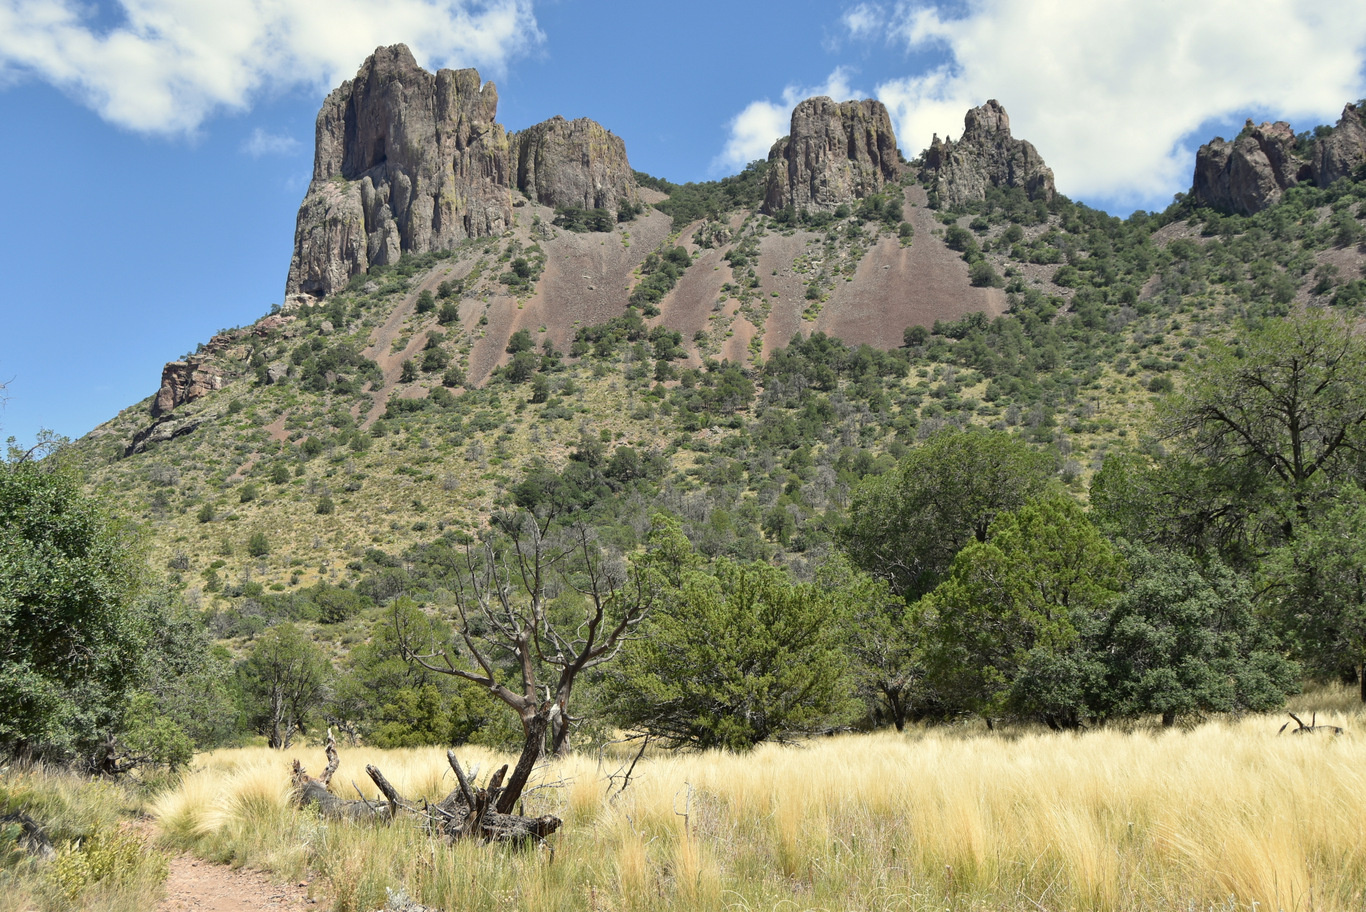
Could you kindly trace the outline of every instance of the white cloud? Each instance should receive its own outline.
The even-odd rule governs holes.
[[[853,38],[864,39],[882,35],[886,26],[886,15],[884,10],[879,4],[859,3],[845,12],[841,20],[846,29]]]
[[[302,143],[296,138],[284,135],[270,133],[257,126],[242,146],[242,151],[256,158],[268,155],[292,155],[302,150]]]
[[[757,159],[766,158],[771,147],[776,140],[788,134],[792,110],[801,101],[809,97],[828,96],[837,100],[847,100],[862,94],[851,87],[849,69],[838,66],[828,77],[824,85],[816,87],[787,86],[783,91],[781,104],[764,99],[752,102],[730,121],[729,137],[723,150],[712,162],[712,170],[717,173],[732,172]]]
[[[135,130],[156,133],[191,133],[212,113],[221,109],[243,110],[258,94],[301,86],[326,89],[353,75],[361,61],[378,46],[402,41],[408,44],[424,66],[476,66],[500,73],[509,58],[542,40],[529,0],[258,0],[251,2],[207,2],[203,0],[118,0],[122,23],[105,31],[93,25],[86,0],[0,0],[0,85],[27,77],[41,78],[78,97],[109,121]]]
[[[996,97],[1010,113],[1014,135],[1032,141],[1055,172],[1060,189],[1071,195],[1163,202],[1189,185],[1194,147],[1210,138],[1196,133],[1208,120],[1247,116],[1291,119],[1299,130],[1324,121],[1335,122],[1343,104],[1363,94],[1363,52],[1366,48],[1366,5],[1285,0],[1161,0],[1097,3],[1092,0],[968,0],[964,14],[954,17],[921,3],[900,3],[891,14],[887,35],[913,52],[936,50],[949,54],[950,62],[940,68],[880,84],[876,92],[892,112],[903,152],[910,157],[928,145],[932,134],[959,136],[965,110]],[[844,23],[851,36],[868,35],[860,17],[846,14]]]

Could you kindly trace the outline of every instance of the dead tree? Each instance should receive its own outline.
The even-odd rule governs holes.
[[[323,816],[335,819],[381,823],[390,823],[403,817],[424,818],[429,830],[449,840],[468,839],[524,844],[542,841],[560,828],[561,820],[554,816],[526,817],[498,812],[495,807],[505,792],[503,781],[508,769],[506,764],[495,772],[483,788],[477,788],[466,775],[452,751],[447,751],[447,758],[457,777],[457,787],[436,805],[406,801],[376,766],[367,765],[366,772],[384,797],[382,801],[364,799],[346,800],[333,795],[329,789],[331,779],[339,767],[339,756],[330,730],[326,750],[328,763],[321,775],[314,777],[308,775],[298,760],[294,762],[292,779],[295,790],[295,802],[302,807],[316,807]]]
[[[321,775],[314,777],[308,775],[300,761],[296,759],[293,764],[292,781],[295,803],[302,807],[317,807],[322,816],[335,819],[366,820],[378,822],[393,820],[393,808],[385,802],[368,801],[362,797],[355,800],[342,799],[329,790],[330,781],[340,765],[334,734],[329,728],[325,751],[328,762]]]
[[[1326,732],[1330,734],[1339,735],[1344,733],[1344,729],[1340,727],[1326,724],[1321,726],[1316,723],[1316,711],[1311,717],[1311,722],[1307,725],[1297,716],[1293,713],[1287,713],[1298,726],[1291,730],[1291,734],[1312,734],[1320,732]],[[1277,733],[1284,733],[1291,723],[1285,723]]]
[[[465,679],[488,689],[519,715],[525,742],[517,763],[492,810],[506,816],[517,803],[550,735],[552,755],[566,750],[572,721],[568,706],[578,674],[612,659],[650,610],[660,587],[648,553],[628,567],[605,556],[586,527],[578,525],[564,538],[551,538],[551,516],[521,512],[497,516],[490,522],[503,536],[466,547],[462,584],[457,590],[454,622],[456,641],[450,644],[422,643],[419,630],[407,628],[398,611],[394,616],[399,643],[405,657],[433,671]],[[551,619],[547,589],[552,580],[569,584],[584,596],[584,610],[574,620]],[[496,663],[499,658],[508,658],[514,670],[509,674]],[[664,533],[681,535],[672,525]],[[503,681],[520,679],[516,688]]]

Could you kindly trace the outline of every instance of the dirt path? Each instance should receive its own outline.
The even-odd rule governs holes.
[[[166,897],[157,908],[157,912],[288,912],[312,912],[327,905],[310,898],[307,884],[277,884],[265,873],[215,864],[184,854],[172,858],[165,887]]]

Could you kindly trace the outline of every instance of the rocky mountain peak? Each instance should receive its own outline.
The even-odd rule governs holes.
[[[922,175],[943,206],[953,206],[984,199],[988,187],[1023,188],[1031,199],[1051,199],[1056,193],[1053,175],[1032,143],[1012,138],[1009,117],[1004,107],[994,98],[981,106],[969,110],[965,116],[963,134],[957,142],[935,136],[923,159]]]
[[[1286,189],[1308,176],[1308,164],[1295,156],[1296,137],[1289,124],[1284,122],[1266,123],[1257,126],[1249,119],[1240,135],[1231,142],[1218,138],[1200,147],[1197,154],[1192,193],[1201,204],[1242,214],[1253,214],[1278,200]]]
[[[501,235],[513,223],[513,189],[524,189],[532,199],[543,204],[616,208],[619,199],[635,201],[636,189],[622,141],[592,121],[557,118],[510,137],[496,120],[498,97],[494,83],[483,83],[476,69],[425,71],[404,44],[378,48],[355,74],[327,97],[317,117],[314,176],[299,211],[286,296],[302,293],[320,298],[337,290],[371,266],[395,263],[403,254],[449,249],[465,239]]]
[[[514,140],[518,161],[516,177],[517,188],[535,201],[548,206],[617,209],[620,202],[635,203],[638,195],[636,184],[626,153],[624,141],[592,120],[581,118],[570,121],[560,115],[515,134]]]
[[[873,100],[837,102],[825,96],[803,100],[793,111],[789,135],[777,141],[771,149],[764,210],[770,214],[788,208],[827,211],[881,190],[883,186],[898,179],[904,169],[889,115],[883,103]]]
[[[1307,179],[1323,187],[1351,174],[1366,162],[1366,128],[1359,105],[1347,104],[1336,126],[1315,140],[1307,153],[1287,122],[1255,124],[1249,119],[1240,134],[1231,142],[1218,137],[1201,146],[1197,153],[1191,195],[1196,204],[1245,215],[1254,214],[1277,202],[1288,188]]]

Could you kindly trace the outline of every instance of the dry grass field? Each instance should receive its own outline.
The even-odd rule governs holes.
[[[545,766],[526,813],[556,813],[566,820],[550,851],[432,843],[411,823],[376,829],[325,821],[289,805],[288,770],[295,755],[314,771],[325,763],[318,748],[282,754],[258,748],[222,751],[200,757],[195,771],[151,806],[167,846],[188,847],[212,859],[267,868],[291,879],[316,871],[323,898],[339,910],[371,910],[384,904],[386,888],[404,887],[415,900],[444,909],[605,910],[934,909],[1213,909],[1360,910],[1366,900],[1366,852],[1359,826],[1366,813],[1366,716],[1346,689],[1300,697],[1295,707],[1348,730],[1343,736],[1277,734],[1283,717],[1254,716],[1165,731],[1143,727],[1068,735],[947,728],[837,737],[794,746],[767,745],[746,756],[720,753],[646,755],[624,793],[607,799],[608,778],[622,758],[579,755]],[[453,788],[441,749],[380,751],[345,748],[333,791],[374,795],[363,765],[374,762],[407,797],[439,798]],[[470,748],[461,759],[489,771],[504,759]]]

